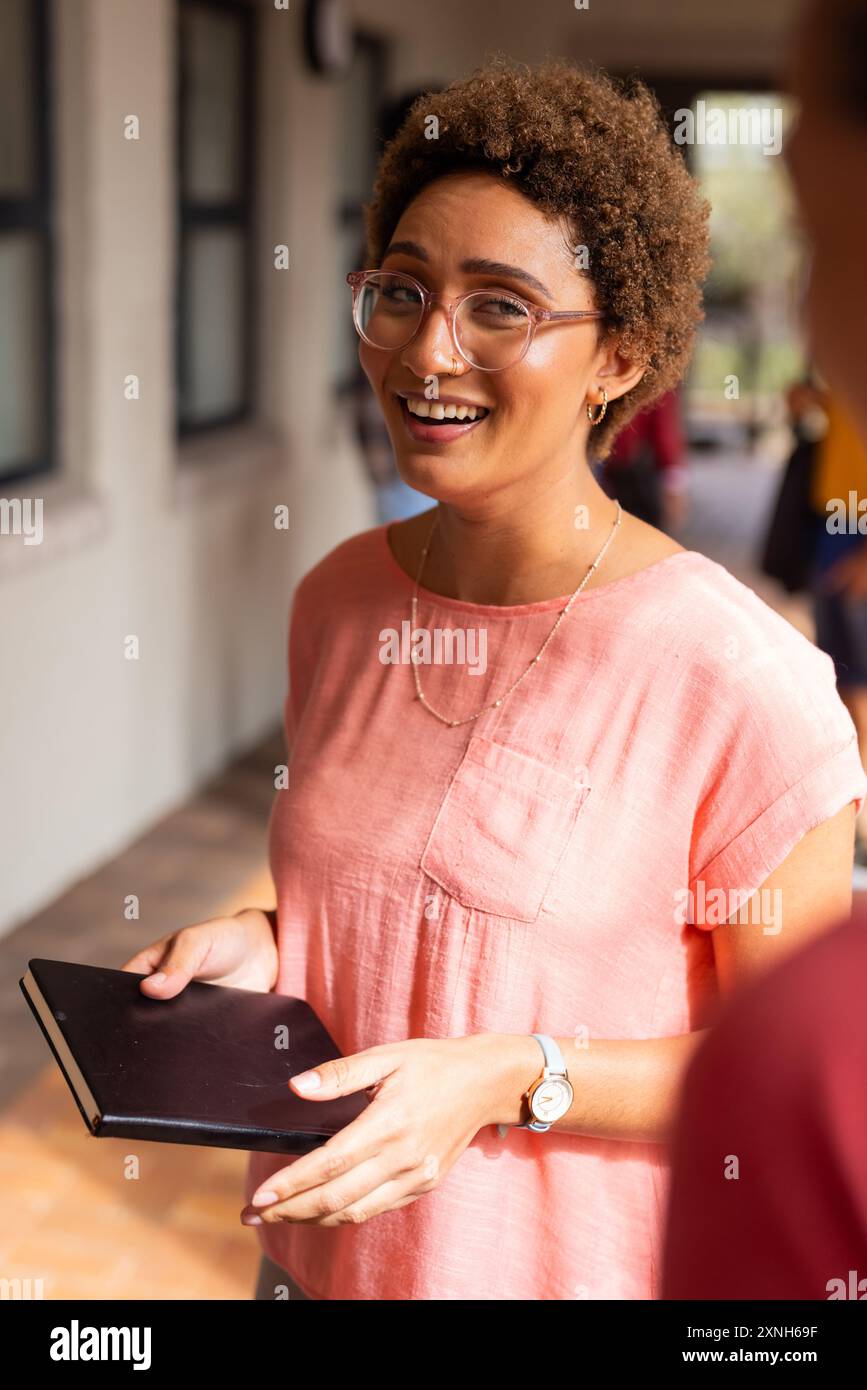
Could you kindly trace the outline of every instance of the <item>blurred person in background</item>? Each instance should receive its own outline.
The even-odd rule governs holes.
[[[759,559],[760,569],[783,586],[789,594],[811,591],[815,581],[816,556],[819,528],[824,519],[815,510],[812,499],[819,446],[827,426],[826,393],[816,382],[813,375],[808,374],[788,388],[786,395],[788,422],[793,438],[793,444],[770,516]]]
[[[687,517],[687,475],[684,438],[678,390],[671,390],[641,412],[618,434],[608,455],[598,466],[600,482],[608,495],[618,500],[625,509],[650,524],[671,533],[682,527]]]
[[[849,709],[857,730],[862,761],[867,763],[867,448],[856,430],[849,410],[831,393],[824,404],[829,424],[818,448],[811,498],[817,517],[816,563],[813,595],[817,645],[834,660],[840,696]],[[860,813],[856,827],[856,864],[867,868],[867,806]],[[863,502],[863,514],[858,510],[858,502]]]
[[[686,1074],[681,1113],[674,1137],[663,1296],[672,1299],[865,1299],[867,1286],[867,1011],[863,1006],[867,968],[867,910],[860,904],[850,921],[841,922],[734,1000],[693,1058]],[[867,0],[812,0],[801,22],[795,45],[793,85],[801,110],[786,152],[813,252],[807,315],[815,357],[833,395],[843,400],[863,440],[867,438],[867,359],[862,348],[867,320],[867,282],[863,262],[867,232]],[[860,597],[867,558],[861,545],[837,563],[843,589]],[[851,439],[841,476],[851,477]]]
[[[862,762],[867,763],[867,448],[857,433],[848,408],[813,378],[807,377],[791,386],[786,397],[795,445],[785,469],[760,559],[761,569],[791,592],[809,592],[813,605],[816,645],[834,661],[838,687],[857,729]],[[859,884],[867,872],[867,805],[858,817],[855,848],[856,880]]]

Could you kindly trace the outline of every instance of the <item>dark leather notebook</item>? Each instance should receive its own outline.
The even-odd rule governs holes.
[[[142,974],[60,961],[33,959],[19,984],[93,1135],[302,1155],[316,1148],[362,1113],[370,1101],[365,1091],[323,1103],[304,1099],[288,1088],[288,1077],[342,1054],[310,1006],[302,999],[192,981],[174,1000],[154,1000],[139,991]]]

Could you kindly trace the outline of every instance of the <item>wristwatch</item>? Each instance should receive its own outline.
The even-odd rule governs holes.
[[[568,1078],[564,1058],[556,1041],[548,1035],[533,1033],[533,1037],[538,1041],[543,1051],[545,1064],[541,1075],[528,1090],[527,1095],[531,1118],[528,1122],[517,1124],[515,1128],[526,1128],[536,1132],[545,1132],[570,1109],[574,1098],[573,1088]],[[504,1136],[509,1126],[497,1125],[500,1137]]]

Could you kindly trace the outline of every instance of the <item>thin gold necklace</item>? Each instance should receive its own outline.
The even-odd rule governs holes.
[[[422,690],[417,662],[412,662],[414,679],[417,697],[427,711],[451,728],[474,721],[490,709],[498,708],[542,659],[543,654],[558,628],[569,612],[575,599],[582,591],[592,575],[599,566],[621,523],[621,505],[616,501],[616,517],[611,531],[583,579],[559,614],[551,630],[536,655],[517,679],[504,694],[472,715],[458,720],[448,718],[431,707]],[[439,520],[438,508],[435,518],[422,553],[411,602],[411,633],[417,631],[417,615],[418,591],[429,547]]]

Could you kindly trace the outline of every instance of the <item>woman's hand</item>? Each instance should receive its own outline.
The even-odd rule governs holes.
[[[214,918],[167,935],[137,953],[123,965],[122,969],[147,975],[140,987],[142,992],[152,998],[168,999],[176,997],[192,979],[263,992],[270,992],[276,983],[278,968],[278,955],[273,929],[269,918],[262,909],[244,909],[232,916]]]
[[[358,1223],[411,1202],[438,1185],[481,1127],[492,1122],[490,1075],[496,1067],[495,1035],[482,1034],[459,1038],[415,1039],[378,1046],[332,1061],[289,1079],[294,1092],[312,1100],[327,1100],[364,1090],[373,1090],[373,1100],[363,1113],[316,1151],[295,1159],[290,1165],[270,1175],[242,1213],[242,1222],[249,1225],[287,1221],[328,1226]],[[309,1090],[302,1085],[303,1079],[319,1076],[319,1086]]]

